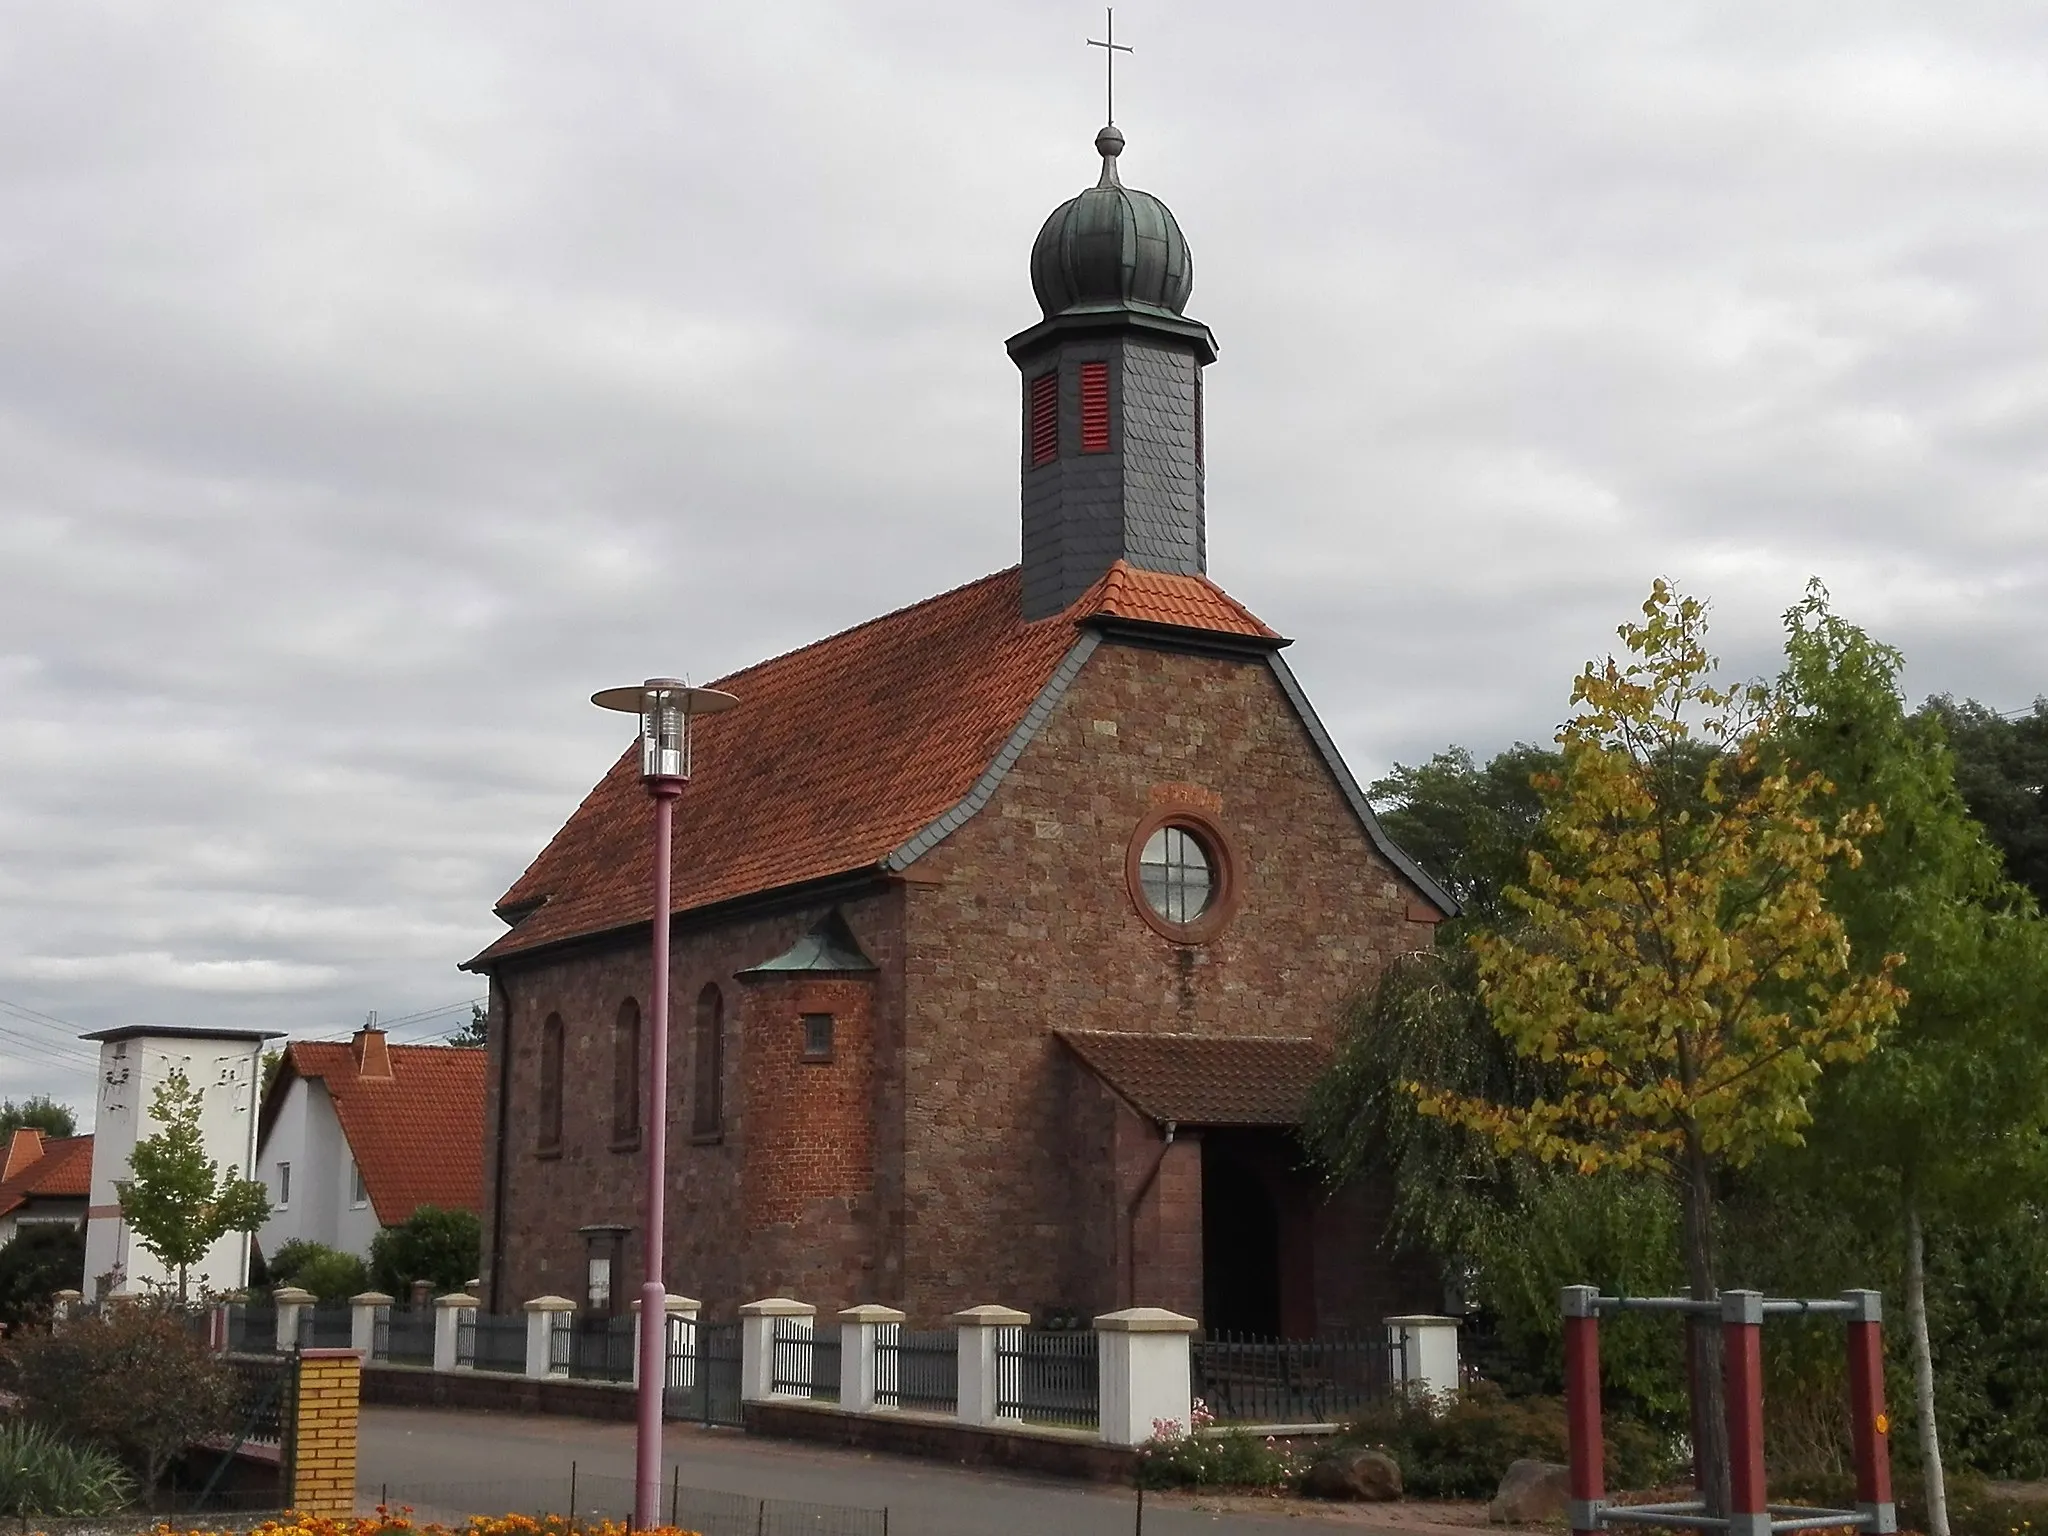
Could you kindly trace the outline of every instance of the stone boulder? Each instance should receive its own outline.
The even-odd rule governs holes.
[[[1530,1459],[1511,1462],[1488,1509],[1489,1520],[1497,1524],[1534,1525],[1565,1515],[1569,1499],[1569,1470],[1565,1465]]]
[[[1385,1452],[1371,1449],[1345,1449],[1327,1453],[1312,1464],[1303,1481],[1303,1491],[1309,1496],[1328,1500],[1382,1502],[1399,1499],[1402,1494],[1402,1476],[1398,1463]]]

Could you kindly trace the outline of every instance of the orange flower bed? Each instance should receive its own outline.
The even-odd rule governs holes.
[[[373,1516],[333,1519],[292,1514],[248,1528],[246,1536],[632,1536],[630,1525],[620,1521],[576,1522],[554,1515],[538,1518],[526,1515],[474,1516],[461,1526],[413,1522],[410,1508],[380,1509]],[[157,1526],[151,1536],[244,1536],[239,1529],[182,1529],[166,1523]],[[697,1536],[694,1532],[666,1526],[657,1527],[650,1536]]]

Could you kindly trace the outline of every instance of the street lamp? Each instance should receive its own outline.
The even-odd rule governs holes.
[[[659,1524],[667,1298],[664,1274],[670,916],[673,806],[691,772],[690,727],[694,717],[724,712],[739,702],[733,695],[659,677],[637,685],[604,690],[591,696],[597,706],[639,716],[641,733],[641,775],[655,809],[654,885],[648,1091],[648,1128],[644,1279],[640,1306],[635,1529],[651,1530]]]

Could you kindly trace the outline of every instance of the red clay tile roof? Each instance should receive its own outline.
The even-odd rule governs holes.
[[[1309,1088],[1328,1063],[1327,1049],[1310,1038],[1057,1030],[1057,1034],[1091,1070],[1137,1110],[1156,1121],[1192,1126],[1291,1126],[1299,1123]]]
[[[1014,567],[716,681],[742,700],[739,708],[696,724],[693,779],[676,804],[673,909],[678,912],[872,867],[961,801],[989,766],[1089,621],[1103,618],[1268,641],[1279,638],[1206,578],[1136,571],[1120,562],[1065,613],[1029,623],[1021,618],[1019,571]],[[469,963],[478,966],[545,945],[650,921],[652,896],[645,866],[653,813],[638,776],[638,748],[628,748],[497,906],[516,925]]]
[[[60,1199],[85,1199],[89,1197],[93,1139],[92,1135],[42,1139],[40,1157],[21,1163],[9,1178],[0,1182],[0,1216],[9,1213],[33,1198]]]
[[[293,1042],[286,1047],[284,1063],[265,1098],[261,1127],[266,1134],[292,1077],[319,1078],[328,1092],[380,1224],[401,1224],[422,1204],[482,1212],[482,1168],[487,1054],[484,1050],[439,1046],[389,1045],[391,1078],[364,1080],[358,1074],[350,1045],[345,1042]]]

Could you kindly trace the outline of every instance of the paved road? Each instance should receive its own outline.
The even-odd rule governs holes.
[[[1133,1536],[1135,1508],[1132,1492],[1012,1473],[971,1470],[919,1459],[760,1439],[735,1432],[670,1425],[665,1450],[684,1487],[740,1496],[889,1510],[888,1536]],[[630,1508],[633,1426],[495,1413],[369,1407],[364,1409],[358,1486],[367,1506],[387,1487],[394,1503],[411,1503],[422,1518],[564,1507],[574,1463],[579,1512]],[[1144,1536],[1273,1536],[1281,1529],[1302,1532],[1300,1520],[1198,1511],[1153,1500],[1145,1508]],[[830,1536],[835,1526],[826,1518],[812,1527]]]

